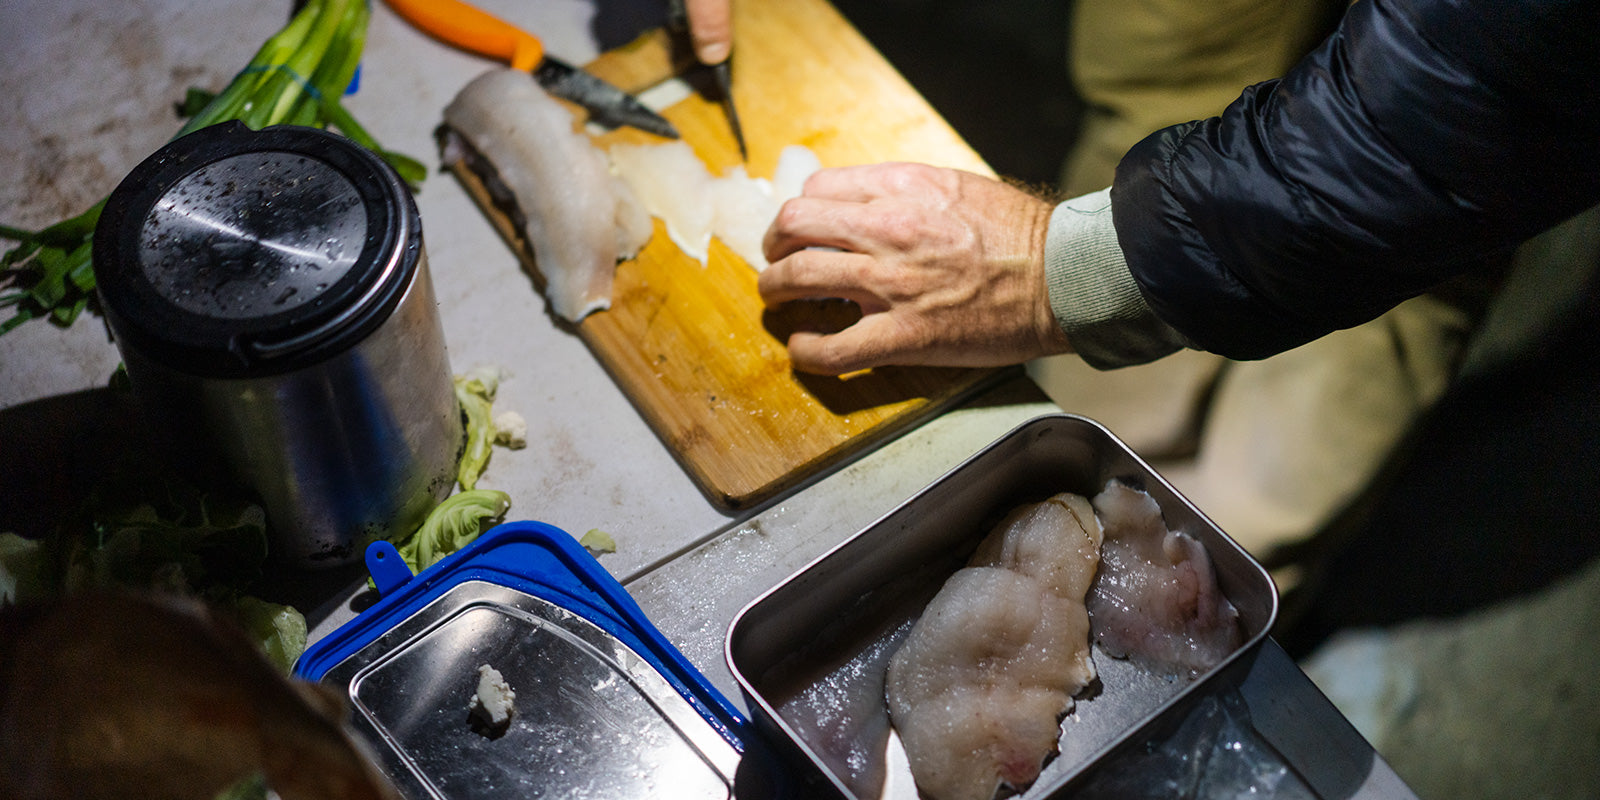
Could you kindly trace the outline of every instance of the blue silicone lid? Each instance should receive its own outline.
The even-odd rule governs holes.
[[[620,583],[566,532],[539,521],[503,523],[413,578],[389,542],[377,542],[367,550],[367,563],[383,598],[374,605],[307,649],[295,666],[295,676],[318,682],[325,674],[454,587],[468,581],[481,581],[514,589],[556,605],[591,622],[642,656],[730,745],[743,754],[758,736],[750,722],[659,632]]]

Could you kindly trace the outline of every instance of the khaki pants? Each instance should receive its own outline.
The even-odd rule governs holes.
[[[1063,170],[1062,188],[1074,196],[1110,186],[1115,166],[1127,149],[1152,132],[1182,122],[1218,115],[1248,85],[1279,77],[1326,36],[1343,5],[1329,0],[1076,0],[1072,13],[1068,57],[1073,83],[1088,105],[1079,138]]]
[[[1474,315],[1433,297],[1411,300],[1377,320],[1259,362],[1232,362],[1207,353],[1185,352],[1148,364],[1100,374],[1070,355],[1031,363],[1030,374],[1066,409],[1100,420],[1159,468],[1186,496],[1256,555],[1308,536],[1363,488],[1416,417],[1439,397],[1453,374],[1474,324]],[[1344,4],[1324,0],[1076,0],[1068,58],[1074,82],[1089,105],[1079,139],[1062,170],[1062,189],[1072,196],[1109,186],[1117,163],[1131,146],[1158,128],[1219,114],[1248,85],[1280,76],[1329,32]]]

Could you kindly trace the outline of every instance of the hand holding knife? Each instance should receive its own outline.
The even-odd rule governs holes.
[[[680,32],[688,31],[697,58],[711,70],[718,87],[721,102],[738,146],[742,160],[748,160],[747,147],[732,97],[731,84],[731,0],[670,0],[668,27]],[[700,12],[693,15],[689,14],[689,6],[693,6]]]

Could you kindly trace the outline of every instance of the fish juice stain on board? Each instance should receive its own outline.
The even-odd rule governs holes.
[[[401,179],[374,153],[321,129],[279,125],[258,131],[230,122],[206,128],[172,142],[134,169],[109,197],[97,228],[93,249],[100,296],[136,397],[166,460],[205,486],[226,479],[259,497],[268,516],[272,556],[301,567],[332,567],[358,560],[367,541],[410,534],[450,489],[463,434],[415,204]]]

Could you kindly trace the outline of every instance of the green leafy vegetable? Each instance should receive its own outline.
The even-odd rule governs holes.
[[[501,520],[511,505],[510,496],[504,492],[492,490],[467,490],[445,499],[430,515],[414,536],[398,548],[399,554],[413,572],[421,572],[446,556],[465,546]]]
[[[269,547],[265,515],[261,507],[227,492],[206,492],[161,469],[152,469],[146,453],[133,446],[111,455],[113,465],[92,488],[81,508],[64,510],[54,530],[42,539],[30,539],[11,533],[0,533],[0,604],[44,602],[82,590],[129,589],[195,596],[237,620],[272,662],[286,673],[306,646],[306,622],[298,610],[250,596],[262,577]]]
[[[496,430],[492,416],[492,404],[498,388],[500,373],[496,368],[479,368],[467,374],[454,377],[454,391],[465,417],[466,445],[458,465],[458,483],[463,490],[472,490],[489,460],[496,434]]]
[[[114,585],[164,589],[198,594],[216,588],[229,595],[259,578],[268,550],[265,514],[260,506],[216,493],[204,493],[174,476],[124,472],[128,481],[101,493],[91,530],[72,540],[64,560],[63,589],[73,589]]]
[[[614,538],[608,533],[600,529],[596,528],[588,531],[578,540],[580,545],[584,546],[590,553],[596,556],[607,553],[616,553],[617,547]]]
[[[338,101],[359,67],[371,8],[368,0],[307,0],[286,26],[268,40],[222,92],[212,95],[193,89],[179,107],[189,118],[176,135],[180,136],[224,121],[239,120],[254,130],[281,123],[335,128],[357,143],[380,154],[414,188],[426,177],[426,168],[416,160],[381,148],[371,136]],[[0,308],[13,308],[12,316],[0,322],[0,335],[32,319],[47,318],[60,325],[70,325],[90,303],[95,286],[90,250],[91,237],[105,201],[101,201],[81,214],[35,232],[0,225],[0,238],[20,242],[0,258]]]
[[[290,674],[296,660],[307,647],[307,624],[302,614],[291,606],[268,602],[252,596],[241,596],[232,605],[231,612],[247,634],[274,665],[284,674]]]
[[[264,776],[259,772],[240,781],[217,795],[214,800],[268,800],[268,788]]]

